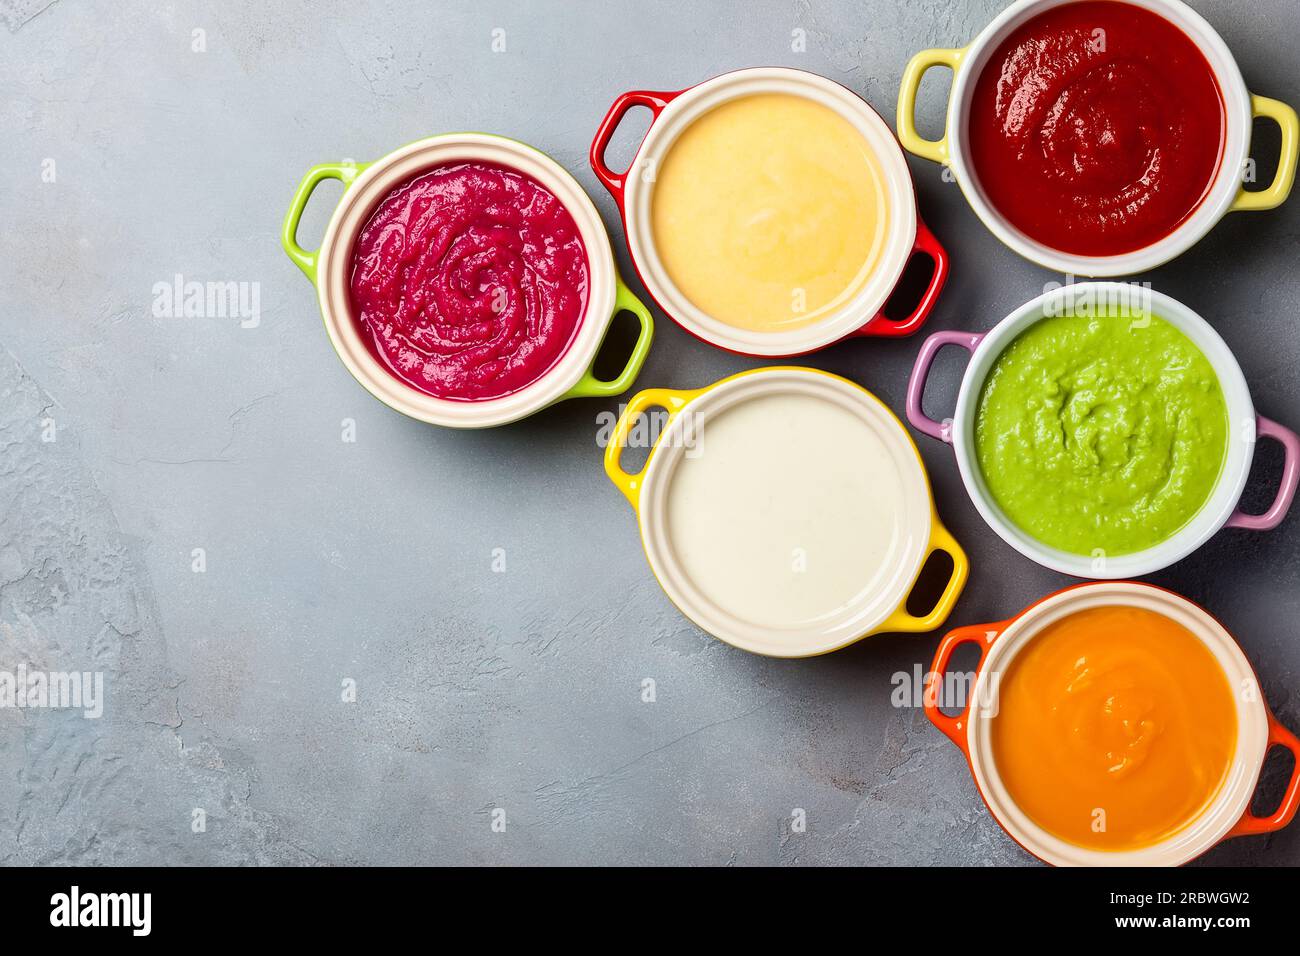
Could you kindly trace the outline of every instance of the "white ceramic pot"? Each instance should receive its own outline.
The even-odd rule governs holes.
[[[389,407],[424,422],[459,428],[481,428],[513,422],[565,398],[618,395],[631,386],[646,356],[654,333],[650,311],[627,289],[617,274],[609,239],[595,206],[573,177],[551,158],[531,147],[505,137],[473,133],[435,135],[400,148],[370,164],[337,163],[314,166],[300,183],[284,222],[281,241],[285,251],[317,287],[320,308],[329,338],[343,363],[362,386]],[[470,161],[494,164],[523,172],[554,194],[564,205],[578,226],[587,256],[590,282],[586,311],[572,343],[557,363],[536,381],[512,394],[481,401],[453,401],[429,395],[398,379],[375,358],[363,338],[351,306],[349,288],[354,242],[377,205],[396,187],[437,166]],[[642,328],[623,372],[612,381],[598,380],[590,370],[614,315],[623,310],[636,314]],[[319,250],[312,253],[299,247],[296,236],[299,220],[316,185],[327,179],[338,179],[346,188],[330,220]]]
[[[1281,522],[1291,506],[1300,478],[1300,438],[1291,430],[1256,413],[1241,369],[1224,341],[1203,318],[1178,301],[1160,293],[1120,283],[1081,283],[1057,288],[1021,306],[985,334],[949,331],[932,334],[922,345],[908,384],[907,417],[916,429],[952,445],[965,487],[981,516],[999,536],[1019,552],[1045,566],[1067,574],[1091,578],[1131,578],[1157,571],[1187,556],[1225,526],[1267,531]],[[1121,555],[1078,555],[1047,546],[1020,529],[1005,516],[989,494],[975,451],[975,419],[984,382],[999,355],[1025,329],[1046,317],[1063,314],[1089,303],[1140,304],[1181,331],[1202,351],[1215,370],[1224,396],[1229,423],[1227,452],[1216,487],[1195,517],[1169,539],[1142,551]],[[973,353],[960,384],[955,415],[942,423],[929,418],[921,408],[925,385],[934,358],[944,345],[958,345]],[[1258,436],[1277,439],[1285,449],[1283,476],[1273,504],[1262,515],[1247,514],[1238,508],[1250,470]]]
[[[993,53],[1014,30],[1044,11],[1079,0],[1020,0],[1007,7],[965,48],[924,50],[912,57],[902,77],[897,117],[900,143],[913,154],[950,167],[967,200],[988,229],[1007,246],[1026,258],[1058,273],[1103,277],[1127,275],[1148,271],[1178,256],[1200,240],[1230,211],[1272,209],[1285,201],[1293,185],[1300,148],[1300,121],[1292,107],[1279,101],[1250,94],[1228,46],[1206,20],[1180,0],[1126,0],[1162,16],[1180,28],[1203,53],[1218,82],[1225,108],[1225,132],[1218,172],[1201,204],[1175,229],[1159,241],[1143,248],[1113,256],[1084,256],[1065,253],[1032,239],[1015,227],[988,202],[974,171],[967,140],[973,92],[980,74]],[[928,141],[917,132],[914,119],[916,97],[923,73],[935,66],[948,66],[954,73],[943,139]],[[1242,179],[1250,153],[1252,119],[1263,116],[1279,124],[1283,134],[1280,159],[1274,182],[1260,191],[1245,191]]]
[[[880,400],[849,380],[813,369],[776,367],[744,372],[697,391],[649,389],[634,396],[612,434],[605,456],[606,472],[637,510],[642,541],[651,569],[674,604],[703,630],[740,649],[775,657],[807,657],[835,650],[878,631],[929,631],[945,621],[968,576],[967,557],[936,516],[924,467],[907,431]],[[948,553],[954,564],[948,583],[933,609],[919,617],[907,611],[907,600],[926,559],[936,549]],[[619,460],[638,416],[655,406],[667,409],[668,417],[642,471],[630,475]],[[830,606],[814,602],[817,611],[786,616],[786,600],[799,600],[824,582],[830,569],[841,594]],[[703,542],[679,537],[698,520],[718,531]],[[849,516],[869,509],[872,532],[858,535]],[[743,416],[745,425],[732,424],[725,440],[716,429],[722,416]],[[747,559],[758,554],[765,573],[750,577]],[[833,421],[838,442],[825,438],[826,415]],[[805,550],[806,569],[787,564]],[[699,480],[699,468],[723,468]],[[786,442],[802,443],[804,453],[793,452]],[[802,401],[792,413],[790,400]]]
[[[925,698],[926,715],[966,754],[977,786],[993,817],[1018,844],[1038,858],[1053,865],[1169,866],[1185,864],[1227,837],[1272,832],[1290,824],[1300,803],[1300,740],[1277,721],[1266,706],[1258,680],[1236,641],[1209,613],[1185,598],[1155,586],[1132,582],[1108,582],[1077,585],[1054,593],[1008,621],[962,627],[945,635],[936,654]],[[1235,695],[1238,737],[1230,768],[1218,794],[1190,824],[1162,842],[1130,851],[1091,850],[1062,840],[1036,824],[1012,799],[998,772],[991,741],[994,708],[985,705],[994,698],[995,675],[1004,674],[1011,661],[1046,628],[1065,617],[1090,608],[1120,605],[1141,608],[1166,616],[1186,628],[1212,652]],[[1251,813],[1250,804],[1269,748],[1275,745],[1289,748],[1298,760],[1282,802],[1272,815],[1260,818]],[[983,655],[962,712],[948,716],[939,709],[939,692],[953,652],[964,643],[980,646]]]
[[[736,353],[767,357],[803,354],[853,336],[897,336],[911,334],[927,319],[948,274],[948,255],[917,215],[915,190],[902,149],[883,119],[861,98],[839,84],[816,74],[788,68],[753,68],[726,73],[679,92],[634,91],[621,95],[609,109],[592,143],[590,158],[594,172],[614,197],[622,214],[632,259],[650,295],[668,315],[695,337]],[[877,267],[859,292],[834,313],[808,326],[786,331],[759,331],[736,328],[705,313],[679,290],[667,272],[656,249],[651,216],[655,179],[649,172],[659,169],[678,137],[705,113],[727,102],[756,94],[786,94],[810,99],[835,111],[859,131],[875,154],[886,181],[890,229]],[[634,106],[646,107],[655,115],[628,172],[620,174],[608,169],[603,153],[624,115]],[[920,301],[909,317],[894,322],[881,311],[911,258],[918,253],[934,260],[934,272]]]

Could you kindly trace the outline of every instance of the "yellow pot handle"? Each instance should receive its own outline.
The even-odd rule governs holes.
[[[1294,109],[1282,101],[1251,94],[1252,117],[1271,119],[1279,125],[1282,134],[1279,164],[1273,181],[1267,188],[1257,191],[1248,191],[1242,185],[1229,211],[1256,211],[1274,209],[1287,199],[1295,181],[1297,169],[1297,159],[1300,154],[1300,122]]]
[[[604,466],[607,475],[631,503],[634,509],[639,509],[639,497],[642,478],[649,463],[649,457],[641,470],[634,474],[628,473],[621,467],[620,460],[630,431],[641,414],[651,407],[663,407],[669,415],[660,432],[661,437],[673,420],[688,403],[705,389],[691,390],[677,390],[661,388],[651,388],[637,393],[627,404],[623,413],[615,424],[605,451]]]
[[[915,155],[946,166],[949,158],[949,150],[946,119],[944,137],[937,141],[926,140],[918,132],[915,125],[915,105],[922,77],[931,67],[946,66],[952,69],[955,78],[968,48],[945,49],[937,48],[924,50],[914,55],[907,65],[902,77],[897,112],[897,127],[898,137],[904,148]]]
[[[936,550],[944,551],[951,557],[954,566],[949,581],[934,608],[924,617],[916,617],[906,610],[907,596],[896,610],[877,630],[881,632],[917,632],[934,630],[947,619],[962,591],[969,574],[969,561],[964,551],[944,526],[940,523],[937,514],[932,516],[932,531],[926,558]]]

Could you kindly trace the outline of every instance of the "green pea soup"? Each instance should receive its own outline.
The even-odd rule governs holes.
[[[1208,359],[1185,334],[1160,317],[1121,309],[1092,315],[1048,316],[1024,330],[996,359],[982,386],[975,419],[975,455],[992,499],[1011,522],[1043,544],[1074,554],[1119,556],[1144,550],[1171,538],[1199,512],[1216,487],[1226,456],[1228,428],[1226,405],[1220,382]]]

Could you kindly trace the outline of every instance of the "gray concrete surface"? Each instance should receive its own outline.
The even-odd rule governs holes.
[[[858,91],[892,121],[900,70],[917,48],[965,43],[1002,5],[1000,0],[838,0],[834,2],[124,3],[0,0],[0,503],[0,669],[103,670],[108,700],[99,721],[61,710],[0,710],[0,860],[9,863],[393,863],[1022,864],[1031,862],[988,818],[958,752],[915,710],[890,706],[890,675],[929,660],[939,636],[880,636],[824,659],[778,663],[731,650],[696,630],[669,605],[645,566],[630,509],[601,473],[596,415],[616,402],[566,402],[525,423],[485,433],[450,433],[399,417],[362,392],[335,357],[320,326],[313,290],[278,248],[279,221],[302,171],[317,161],[373,158],[424,134],[468,128],[508,133],[550,152],[591,190],[630,272],[614,208],[586,166],[587,145],[608,103],[626,88],[677,89],[733,67],[782,63],[823,73]],[[1208,316],[1236,351],[1264,414],[1300,424],[1300,331],[1296,309],[1300,200],[1273,214],[1233,216],[1182,260],[1146,277]],[[1300,517],[1270,534],[1226,533],[1156,580],[1205,603],[1238,634],[1281,718],[1300,726]],[[953,277],[929,328],[985,329],[1054,278],[995,243],[937,168],[912,160],[922,212],[954,255]],[[948,450],[921,439],[943,516],[970,552],[974,571],[953,623],[998,619],[1067,582],[1018,556],[987,531],[963,492]],[[1235,50],[1252,90],[1300,103],[1294,48],[1300,17],[1293,0],[1193,0]],[[260,321],[155,317],[153,286],[176,276],[260,284]],[[640,385],[697,386],[757,363],[705,347],[663,319]],[[899,408],[917,341],[844,343],[810,362],[853,377]],[[1300,828],[1220,846],[1206,863],[1300,863]],[[955,356],[939,364],[930,401],[951,402],[961,367]],[[320,235],[335,193],[321,189],[304,225],[304,239]],[[926,86],[922,118],[937,129],[944,83]],[[1276,480],[1279,456],[1263,448],[1256,483]],[[791,832],[792,809],[807,810],[807,832]],[[793,29],[807,31],[807,52],[791,51]],[[641,701],[642,679],[656,681],[656,702]],[[492,572],[493,549],[505,549],[506,573]],[[344,419],[355,420],[356,442],[342,441]]]

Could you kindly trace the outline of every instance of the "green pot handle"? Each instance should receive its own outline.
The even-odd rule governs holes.
[[[307,204],[316,187],[325,179],[337,179],[347,188],[369,164],[341,163],[329,163],[313,166],[302,179],[294,195],[282,226],[281,243],[288,257],[299,267],[312,283],[316,284],[316,266],[318,251],[309,252],[298,245],[296,235],[298,226]]]
[[[611,381],[603,381],[597,378],[593,371],[595,359],[580,379],[561,399],[584,397],[607,397],[621,394],[629,388],[638,375],[648,353],[653,337],[653,320],[649,309],[618,278],[614,315],[627,310],[636,316],[640,324],[640,334],[625,367],[618,377]]]

